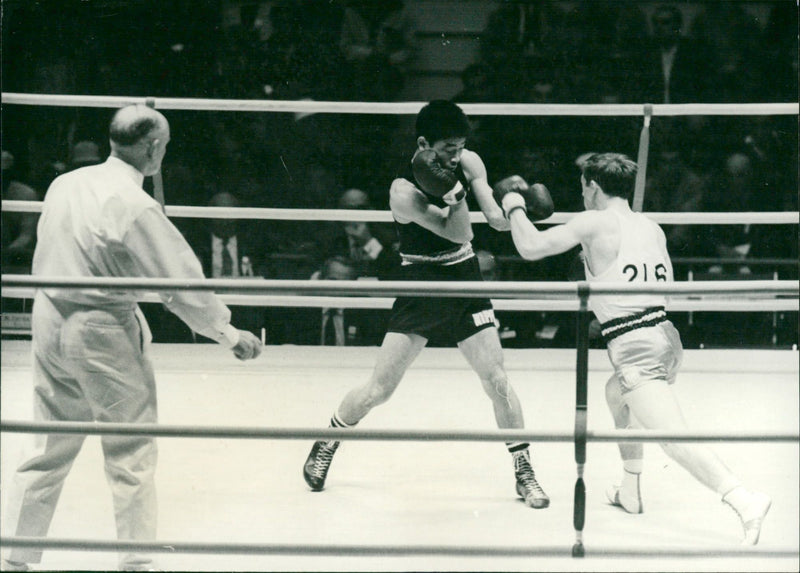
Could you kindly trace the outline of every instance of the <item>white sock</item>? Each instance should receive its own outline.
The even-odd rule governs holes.
[[[627,492],[634,493],[638,498],[639,490],[639,483],[640,473],[633,473],[625,471],[622,478],[621,489]]]
[[[732,506],[735,510],[741,514],[743,511],[749,504],[752,498],[752,494],[743,485],[738,485],[726,493],[723,497],[722,500]]]
[[[643,470],[643,459],[630,459],[628,460],[623,460],[623,467],[626,473],[641,474]]]

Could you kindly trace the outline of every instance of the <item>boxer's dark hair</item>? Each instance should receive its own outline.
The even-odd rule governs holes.
[[[432,146],[435,142],[450,138],[468,137],[471,131],[471,125],[466,115],[458,105],[448,100],[433,100],[422,108],[416,117],[416,137],[424,137]]]
[[[625,155],[617,153],[596,153],[585,160],[581,167],[582,173],[587,183],[593,180],[600,186],[607,195],[621,197],[627,199],[631,199],[635,186],[635,181],[638,168],[637,164]]]

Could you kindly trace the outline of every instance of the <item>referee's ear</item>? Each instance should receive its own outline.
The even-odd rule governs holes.
[[[155,155],[156,150],[158,146],[159,140],[158,138],[148,140],[146,148],[146,155],[148,159],[153,159]]]

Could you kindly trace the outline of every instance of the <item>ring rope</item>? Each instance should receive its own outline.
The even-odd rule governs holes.
[[[534,294],[576,296],[584,287],[590,295],[636,294],[691,295],[708,295],[755,294],[798,297],[800,293],[800,283],[790,280],[702,281],[647,283],[599,283],[554,281],[550,282],[497,281],[490,282],[470,281],[397,281],[331,280],[178,279],[127,277],[47,277],[28,275],[3,274],[0,278],[3,287],[25,287],[82,289],[93,288],[130,290],[171,291],[201,290],[206,291],[287,294],[326,295],[411,296],[526,298]]]
[[[380,556],[449,556],[474,557],[570,557],[569,547],[558,545],[527,547],[511,547],[440,545],[385,545],[335,544],[221,543],[170,541],[126,541],[84,540],[63,538],[13,537],[0,537],[0,545],[11,547],[30,548],[64,549],[80,551],[122,552],[182,553],[278,554]],[[793,557],[799,553],[796,548],[737,548],[729,547],[695,548],[648,547],[637,549],[621,546],[609,547],[586,550],[586,557],[610,558],[631,557],[696,557],[700,558],[717,557]]]
[[[218,294],[223,303],[230,306],[253,306],[299,308],[333,308],[387,310],[392,308],[395,299],[387,297],[348,297],[254,294],[243,295],[233,294]],[[800,301],[793,299],[755,299],[749,298],[745,300],[729,299],[719,300],[704,298],[702,299],[673,299],[667,302],[667,310],[671,312],[722,312],[800,312]],[[491,299],[495,311],[529,311],[570,312],[579,310],[579,302],[575,300],[545,299]],[[3,298],[18,299],[33,299],[37,289],[22,287],[3,288]],[[153,303],[163,303],[162,299],[155,293],[144,293],[137,298],[138,302]]]
[[[672,257],[673,264],[735,264],[751,266],[757,266],[772,265],[777,266],[798,265],[798,259],[793,258],[766,257],[754,259],[735,257]]]
[[[157,109],[209,111],[270,112],[368,114],[394,114],[415,115],[427,102],[351,102],[300,100],[253,100],[116,96],[105,96],[42,94],[3,92],[2,97],[4,104],[51,106],[116,108],[135,103],[146,104],[151,101]],[[700,115],[799,115],[800,103],[712,104],[487,104],[465,103],[460,105],[468,115],[607,116],[644,116],[646,105],[652,105],[652,115],[667,116]]]
[[[0,423],[0,432],[14,433],[104,435],[140,435],[156,437],[232,439],[329,440],[402,441],[492,442],[501,441],[567,442],[575,440],[575,432],[560,431],[546,432],[535,432],[523,429],[475,430],[428,430],[352,429],[305,427],[280,428],[274,427],[212,426],[169,425],[147,423],[35,422],[20,420],[9,420]],[[586,440],[600,442],[657,442],[666,440],[680,442],[702,442],[724,440],[739,442],[767,441],[774,442],[800,442],[800,433],[784,431],[708,431],[627,429],[604,431],[586,431]]]
[[[390,211],[384,210],[313,209],[218,207],[166,205],[165,210],[168,216],[178,218],[246,219],[305,221],[331,221],[390,222],[394,221]],[[651,212],[644,213],[654,221],[663,224],[693,225],[698,224],[800,224],[800,212],[777,211],[779,212]],[[2,210],[21,212],[42,212],[43,201],[2,200]],[[566,222],[578,214],[577,212],[560,212],[536,223],[543,224],[558,224]],[[470,213],[471,223],[487,223],[486,216],[481,212],[475,211]]]

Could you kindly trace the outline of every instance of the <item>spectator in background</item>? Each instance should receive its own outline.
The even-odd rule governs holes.
[[[297,72],[293,68],[292,57],[300,41],[301,29],[297,8],[289,3],[279,2],[272,5],[269,10],[268,21],[270,32],[264,41],[263,52],[259,64],[258,76],[263,90],[262,97],[281,99],[289,99],[294,90],[290,87],[293,83],[292,79]]]
[[[527,103],[532,102],[543,103],[553,101],[570,104],[575,96],[574,82],[582,83],[585,69],[583,47],[585,36],[581,9],[561,6],[556,2],[542,2],[530,0],[517,0],[503,3],[491,14],[481,35],[480,58],[491,72],[491,82],[494,87],[498,101]],[[518,86],[510,91],[506,86]]]
[[[752,279],[771,280],[777,268],[749,262],[767,257],[786,256],[786,250],[776,252],[772,240],[779,238],[778,246],[785,248],[786,227],[774,225],[727,224],[706,226],[703,256],[727,259],[708,266],[705,271],[695,274],[695,280],[741,280]],[[777,195],[769,186],[759,163],[742,150],[734,150],[723,159],[723,165],[714,171],[707,200],[704,206],[704,211],[721,212],[766,211],[774,210],[774,201]],[[770,313],[737,313],[736,324],[747,324],[748,328],[731,328],[731,316],[725,313],[705,312],[695,316],[690,336],[700,343],[710,342],[725,346],[740,347],[744,345],[770,345],[770,333],[774,332],[773,317]],[[775,227],[784,227],[778,232],[784,236],[783,241],[773,233]],[[797,236],[795,231],[791,242],[796,244]]]
[[[637,101],[656,103],[688,103],[718,101],[719,94],[714,92],[716,85],[716,64],[709,47],[702,39],[691,39],[683,34],[683,14],[680,8],[674,5],[659,5],[651,17],[652,35],[641,56],[638,74],[631,74],[640,89],[636,96]]]
[[[275,343],[315,346],[374,346],[379,344],[384,335],[388,316],[388,310],[332,307],[312,308],[273,309],[275,316],[280,316],[282,320],[270,320],[269,338]],[[323,261],[319,268],[308,278],[312,280],[345,280],[350,281],[358,279],[358,265],[346,256],[335,255]]]
[[[454,102],[461,103],[489,103],[493,101],[496,96],[494,91],[494,87],[491,81],[491,70],[487,64],[480,62],[476,62],[469,65],[461,71],[460,77],[462,88],[457,95],[452,98]],[[473,122],[473,129],[475,129],[474,120]]]
[[[798,79],[800,72],[798,66],[798,13],[797,4],[790,2],[776,2],[771,9],[768,21],[763,34],[764,58],[763,66],[764,76],[768,81],[764,85],[766,92],[763,99],[772,102],[798,102]]]
[[[480,37],[480,57],[494,73],[502,69],[519,69],[524,66],[523,62],[529,57],[546,55],[548,34],[556,9],[551,3],[531,0],[514,0],[503,2],[489,17]]]
[[[759,202],[761,209],[772,211],[798,211],[798,159],[797,118],[790,116],[758,116],[750,118],[749,129],[743,139],[744,144],[743,148],[752,161],[756,172],[761,174],[764,182],[764,194]],[[761,256],[797,259],[798,246],[796,225],[793,233],[787,231],[786,227],[779,225],[765,225],[758,228],[761,241],[765,248],[761,251]],[[797,265],[791,267],[782,266],[781,278],[797,278]]]
[[[326,345],[345,346],[347,339],[347,330],[345,326],[344,315],[345,310],[341,308],[321,308],[321,322],[319,330],[319,345]],[[356,265],[350,260],[344,257],[336,257],[325,260],[321,270],[312,275],[311,279],[332,280],[355,280],[357,276]]]
[[[398,0],[352,0],[346,3],[340,34],[339,46],[352,75],[351,96],[364,101],[391,101],[400,99],[400,93],[404,86],[408,67],[415,55],[415,26],[402,1]]]
[[[767,95],[764,88],[771,82],[771,78],[765,78],[762,73],[763,53],[761,32],[755,18],[742,7],[742,3],[725,0],[718,1],[703,4],[700,12],[695,17],[690,28],[690,37],[706,40],[713,57],[713,61],[716,67],[713,90],[713,101],[723,103],[756,103],[765,99]]]
[[[381,343],[386,327],[387,311],[383,310],[364,309],[322,308],[318,331],[318,344],[324,345],[349,346],[375,346]],[[358,280],[358,265],[346,257],[336,256],[328,259],[324,262],[320,271],[312,275],[311,279],[332,280]]]
[[[267,140],[265,125],[261,118],[280,114],[240,114],[236,113],[215,118],[210,125],[213,140],[204,148],[208,153],[202,166],[197,167],[198,172],[208,176],[202,182],[206,194],[198,200],[207,200],[220,189],[230,190],[235,193],[237,201],[250,206],[283,206],[279,202],[271,203],[275,198],[282,199],[287,191],[280,183],[275,184],[269,176],[273,173],[267,170],[261,145],[253,145],[249,142]],[[270,181],[269,193],[265,193],[264,182]]]
[[[269,23],[259,56],[258,78],[263,90],[261,97],[280,99],[299,99],[308,98],[328,100],[338,99],[346,83],[341,78],[342,60],[338,44],[343,12],[338,3],[312,0],[295,1],[290,0],[271,3],[268,19]]]
[[[739,212],[764,210],[768,204],[762,178],[755,170],[752,159],[742,152],[734,152],[725,158],[723,167],[713,177],[704,210],[714,212]],[[766,246],[759,243],[758,226],[743,224],[741,225],[710,225],[707,229],[707,255],[730,259],[739,259],[741,263],[732,265],[728,264],[715,264],[708,269],[708,273],[717,274],[732,272],[747,276],[753,272],[746,263],[747,258],[754,256]]]
[[[204,275],[208,278],[245,278],[261,276],[261,262],[260,255],[263,251],[259,235],[238,218],[219,218],[217,219],[203,219],[203,227],[192,242],[193,249],[202,264]],[[232,319],[240,328],[260,336],[260,331],[265,325],[263,307],[254,307],[232,306]],[[227,191],[217,191],[208,202],[208,207],[217,207],[232,208],[239,207],[239,202],[236,196]]]
[[[32,258],[37,238],[37,225],[39,218],[39,213],[17,212],[2,210],[2,265],[3,273],[22,274],[30,274]],[[41,201],[40,196],[32,187],[22,182],[17,173],[17,165],[14,155],[6,150],[2,150],[2,199],[20,201]]]
[[[683,13],[678,5],[664,4],[656,7],[651,17],[652,33],[633,67],[633,73],[629,73],[628,91],[636,102],[675,104],[719,101],[720,95],[717,84],[717,65],[713,52],[705,39],[688,37],[685,33]],[[681,140],[686,141],[701,139],[713,131],[716,120],[707,116],[660,117],[659,122],[663,124]],[[625,154],[629,152],[614,146]],[[708,153],[706,147],[700,154]],[[710,161],[707,156],[701,161]]]
[[[195,251],[202,262],[205,275],[210,278],[235,278],[254,275],[253,263],[256,250],[251,247],[252,233],[239,234],[240,221],[236,218],[207,219],[207,231],[202,234],[202,240],[196,244]],[[221,191],[214,194],[208,203],[208,207],[234,208],[239,207],[239,201],[231,192]]]
[[[395,101],[401,99],[408,69],[416,54],[415,24],[402,0],[386,0],[378,2],[370,0],[355,0],[346,3],[340,30],[338,46],[344,62],[335,73],[347,87],[342,92],[342,99],[366,101]],[[393,167],[393,151],[399,144],[395,134],[400,124],[400,117],[393,114],[368,114],[349,117],[339,130],[344,140],[342,161],[338,164],[345,168],[342,178],[343,187],[359,187],[371,194],[385,194],[390,173]]]
[[[219,44],[216,48],[216,60],[213,72],[214,78],[209,87],[214,97],[223,98],[262,98],[272,94],[272,88],[265,93],[264,73],[260,73],[260,64],[265,50],[264,41],[261,36],[261,25],[257,3],[244,3],[239,6],[238,21],[226,29],[219,39]],[[275,53],[270,55],[277,61],[281,60]]]
[[[78,168],[97,164],[102,162],[100,155],[100,148],[95,142],[86,140],[75,143],[71,150],[66,170],[71,171]]]
[[[652,150],[652,157],[647,174],[643,210],[647,212],[699,212],[706,201],[710,177],[707,173],[698,171],[693,168],[678,145],[667,145],[659,147],[658,142],[654,141],[655,145]],[[694,256],[694,250],[702,239],[697,235],[699,228],[694,225],[663,225],[669,253],[674,257],[682,257]]]
[[[617,101],[598,99],[596,103],[629,103],[633,101],[626,79],[636,81],[628,77],[636,57],[641,53],[648,38],[648,24],[646,15],[638,3],[609,0],[593,0],[581,2],[581,9],[585,11],[588,29],[587,42],[587,52],[594,62],[592,72],[592,79],[601,86],[600,92],[607,97],[614,92]]]
[[[337,255],[346,256],[354,265],[357,277],[369,277],[384,280],[392,278],[400,261],[396,232],[390,223],[384,224],[358,221],[336,223],[332,236],[326,239],[327,248],[323,247],[323,252],[327,252],[326,258]],[[363,190],[353,188],[345,191],[339,198],[337,205],[338,209],[367,210],[373,209],[368,196]]]
[[[306,113],[294,113],[292,122],[284,133],[280,158],[285,172],[289,177],[288,186],[290,190],[286,206],[301,208],[326,208],[333,205],[340,190],[345,176],[344,170],[347,163],[344,158],[355,151],[342,144],[342,118],[334,114]],[[378,163],[373,153],[367,161]]]
[[[460,73],[461,89],[451,100],[456,103],[491,103],[502,97],[497,92],[495,73],[491,66],[480,59],[466,66]],[[474,116],[471,120],[472,129],[471,144],[483,156],[489,154],[497,145],[497,139],[494,134],[498,126],[505,123],[502,118],[495,116]]]

